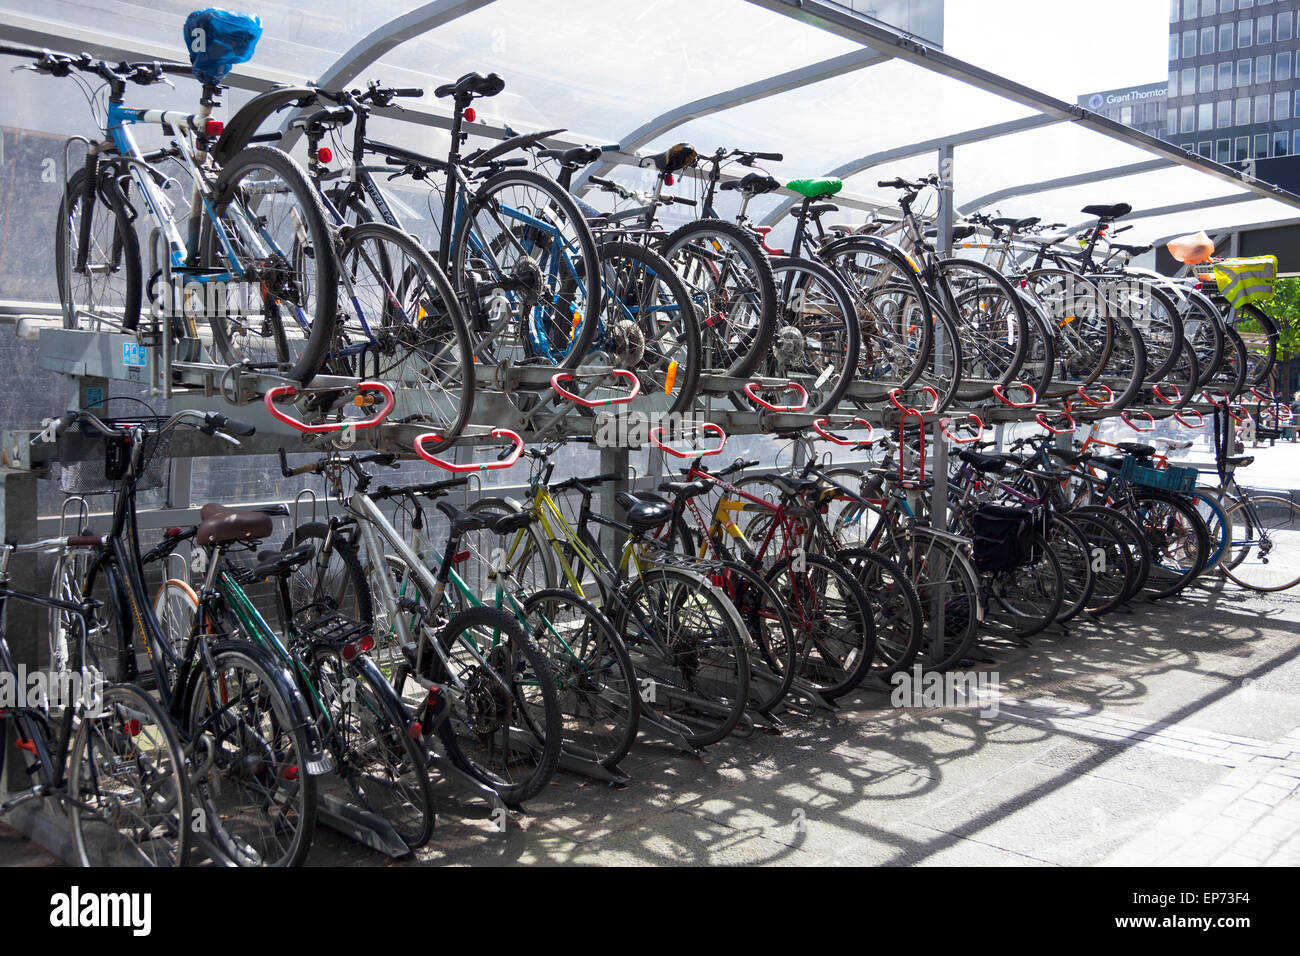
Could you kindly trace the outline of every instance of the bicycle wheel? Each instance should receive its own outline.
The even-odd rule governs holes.
[[[1134,518],[1142,529],[1150,549],[1152,569],[1146,585],[1150,599],[1162,599],[1178,593],[1194,580],[1204,566],[1208,550],[1208,533],[1204,522],[1193,505],[1183,497],[1149,489],[1133,491],[1130,507]]]
[[[778,299],[772,264],[753,235],[734,223],[713,219],[701,219],[681,226],[662,240],[658,249],[689,289],[701,324],[702,367],[714,373],[737,377],[750,376],[770,347],[777,319]]]
[[[331,345],[324,358],[324,370],[348,377],[376,379],[405,385],[403,420],[432,425],[444,438],[443,449],[458,437],[471,416],[475,389],[474,366],[469,330],[449,279],[414,238],[384,223],[359,224],[346,233],[340,254],[339,313]]]
[[[375,665],[365,654],[346,662],[338,647],[319,645],[311,648],[309,662],[314,684],[331,725],[331,743],[338,757],[338,774],[362,809],[382,817],[412,851],[424,845],[432,834],[435,818],[427,757],[418,726]]]
[[[1098,618],[1114,610],[1124,602],[1137,573],[1136,561],[1115,523],[1109,520],[1106,511],[1084,507],[1072,510],[1069,514],[1069,519],[1086,541],[1087,558],[1093,581],[1092,592],[1085,609],[1090,616]]]
[[[923,528],[915,527],[881,537],[877,550],[900,566],[915,585],[922,610],[925,632],[923,647],[917,658],[926,670],[943,671],[955,666],[967,656],[976,639],[981,616],[978,579],[960,544],[952,538]]]
[[[290,605],[296,611],[316,604],[323,610],[337,611],[363,625],[374,627],[377,639],[381,627],[374,620],[372,592],[367,583],[366,575],[356,550],[339,531],[334,534],[327,554],[321,554],[329,535],[329,526],[321,521],[301,524],[285,540],[281,550],[290,551],[306,543],[312,543],[317,550],[313,560],[296,566],[288,578]]]
[[[963,370],[965,366],[962,338],[957,321],[947,308],[932,297],[930,304],[934,319],[933,343],[922,371],[915,384],[916,390],[926,387],[933,389],[938,396],[936,406],[938,413],[946,410],[953,402],[962,384]],[[913,402],[916,407],[928,408],[933,400],[926,392],[915,392],[904,397],[904,403]]]
[[[96,167],[97,182],[91,199],[89,227],[85,227],[87,169],[75,170],[64,189],[58,209],[55,233],[55,275],[65,328],[97,330],[104,326],[110,329],[132,331],[137,327],[142,307],[142,264],[137,236],[112,164]],[[82,258],[83,228],[86,241]]]
[[[591,347],[580,366],[609,366],[634,372],[641,384],[641,395],[631,406],[646,412],[686,412],[692,407],[698,388],[702,348],[699,322],[689,289],[664,258],[648,246],[626,241],[602,241],[598,246],[602,280],[601,313]],[[572,295],[573,278],[565,287],[564,296]]]
[[[735,607],[747,631],[749,639],[746,643],[749,659],[749,706],[755,710],[766,713],[776,707],[789,691],[795,675],[797,643],[789,615],[779,595],[757,571],[735,561],[718,561],[710,569],[710,579],[722,589]]]
[[[1072,619],[1090,605],[1095,584],[1095,576],[1088,538],[1068,517],[1052,513],[1048,524],[1047,543],[1057,558],[1062,570],[1062,606],[1056,618],[1057,623],[1064,623]]]
[[[871,603],[851,570],[828,556],[795,552],[766,571],[766,580],[777,592],[789,615],[797,646],[796,676],[830,700],[848,694],[859,685],[870,668],[875,653],[876,629]]]
[[[554,667],[515,617],[489,607],[473,607],[455,613],[436,635],[445,660],[430,660],[429,680],[447,685],[451,700],[450,713],[438,730],[452,762],[496,791],[507,804],[517,805],[539,794],[551,780],[557,766],[564,734]]]
[[[961,350],[961,384],[954,396],[960,401],[978,401],[992,397],[994,386],[1008,387],[1014,382],[1025,360],[1030,332],[1028,312],[1024,301],[1005,278],[993,268],[981,262],[963,259],[943,259],[935,262],[937,285],[932,291],[956,323]]]
[[[796,257],[780,257],[771,261],[777,292],[777,317],[770,348],[755,367],[754,374],[799,382],[808,391],[808,408],[814,412],[825,412],[835,408],[858,372],[859,332],[856,307],[851,293],[840,278],[828,267],[812,260]],[[745,395],[733,394],[733,401],[741,410],[752,410],[755,406]]]
[[[1105,372],[1100,381],[1112,389],[1113,397],[1107,407],[1115,413],[1129,406],[1139,395],[1148,376],[1148,363],[1145,340],[1128,318],[1122,315],[1112,315],[1112,325],[1114,329],[1114,339]]]
[[[1249,368],[1247,376],[1247,384],[1254,386],[1266,385],[1276,364],[1278,343],[1281,333],[1275,320],[1261,309],[1253,304],[1246,304],[1240,311],[1237,321],[1246,324],[1248,330],[1262,333],[1266,337],[1263,349],[1252,348],[1248,350],[1247,361]]]
[[[865,548],[851,548],[836,552],[836,558],[854,574],[871,604],[876,628],[875,658],[871,673],[886,679],[894,673],[907,670],[920,652],[924,637],[924,617],[916,587],[897,563],[872,550]]]
[[[1207,559],[1202,573],[1217,569],[1221,562],[1230,560],[1232,535],[1232,522],[1227,517],[1223,500],[1216,489],[1205,487],[1197,487],[1191,494],[1192,500],[1207,528],[1209,537]]]
[[[1105,296],[1113,314],[1129,319],[1141,334],[1146,351],[1147,367],[1145,381],[1155,383],[1161,382],[1179,357],[1184,337],[1184,328],[1180,310],[1169,294],[1153,281],[1136,275],[1122,274],[1098,276],[1099,287]]]
[[[227,856],[240,866],[297,866],[305,859],[313,839],[317,809],[317,780],[307,769],[308,747],[306,734],[290,717],[291,709],[267,669],[248,648],[232,641],[216,643],[211,650],[212,673],[196,672],[185,697],[188,737],[201,742],[203,771],[194,778],[201,824]]]
[[[1216,306],[1205,294],[1193,289],[1183,289],[1186,299],[1186,309],[1183,317],[1185,340],[1190,343],[1196,353],[1198,364],[1198,376],[1201,381],[1208,381],[1222,361],[1226,338],[1224,321]]]
[[[535,520],[519,531],[506,535],[501,535],[488,528],[468,533],[465,538],[472,553],[467,565],[458,572],[471,587],[479,586],[478,593],[486,593],[490,573],[510,579],[516,588],[526,594],[561,586],[561,575],[556,566],[555,556],[542,528]],[[472,513],[495,514],[515,514],[521,509],[518,503],[506,498],[484,497],[471,502],[466,509]]]
[[[1220,566],[1221,572],[1235,583],[1250,590],[1261,592],[1282,591],[1300,583],[1300,509],[1289,499],[1272,496],[1250,495],[1234,501],[1227,510],[1226,516],[1232,535],[1228,556]]]
[[[899,247],[875,237],[855,236],[833,242],[817,253],[845,282],[854,298],[857,309],[860,343],[857,382],[878,384],[879,394],[869,396],[870,401],[880,401],[891,387],[909,388],[917,381],[930,358],[935,322],[930,303],[918,277],[914,263]]]
[[[223,306],[210,316],[215,345],[224,362],[276,373],[305,385],[315,376],[333,337],[338,281],[335,247],[318,198],[300,167],[287,154],[266,145],[247,146],[222,168],[214,193],[211,216],[203,219],[199,254],[204,268],[231,275]]]
[[[992,575],[987,584],[988,606],[986,613],[986,621],[1003,624],[1021,638],[1035,635],[1054,623],[1060,615],[1064,599],[1064,581],[1060,562],[1041,534],[1035,537],[1036,560],[1026,566]]]
[[[551,179],[531,170],[509,169],[489,177],[462,207],[452,241],[451,276],[453,286],[466,302],[474,359],[493,365],[503,362],[542,364],[565,369],[577,368],[589,352],[601,311],[601,277],[597,247],[589,227],[571,196]]]
[[[82,866],[184,866],[192,841],[193,799],[185,767],[185,757],[173,724],[153,699],[133,685],[110,685],[103,690],[102,708],[83,716],[75,732],[69,758],[68,809],[77,857]]]
[[[1035,396],[1045,396],[1052,391],[1052,384],[1057,363],[1056,348],[1055,324],[1044,308],[1028,292],[1013,285],[1013,289],[1024,300],[1029,321],[1029,334],[1025,357],[1018,376],[1020,382],[1032,388]]]
[[[740,722],[748,702],[749,670],[744,641],[744,627],[735,608],[723,592],[700,575],[675,568],[648,567],[631,584],[617,606],[614,621],[616,631],[624,636],[638,679],[642,706],[652,713],[659,723],[675,727],[692,747],[702,748],[725,738]]]
[[[1106,369],[1114,339],[1114,329],[1105,300],[1090,279],[1062,269],[1046,268],[1032,271],[1026,276],[1027,290],[1041,304],[1053,333],[1056,362],[1052,385],[1039,395],[1050,398],[1064,397],[1098,379]]]
[[[163,636],[174,655],[166,659],[169,686],[174,686],[179,665],[187,643],[193,630],[193,623],[198,610],[199,602],[198,596],[186,582],[175,579],[168,579],[159,588],[155,595],[153,609]]]
[[[569,590],[547,589],[531,594],[522,606],[523,623],[532,639],[553,664],[559,684],[559,706],[563,722],[563,744],[565,751],[612,769],[626,756],[636,737],[639,725],[640,711],[635,672],[626,647],[607,618],[591,604]]]

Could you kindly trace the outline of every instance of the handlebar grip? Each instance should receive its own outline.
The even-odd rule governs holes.
[[[204,417],[207,427],[241,437],[248,437],[256,433],[256,427],[252,424],[228,417],[219,413],[209,413]]]
[[[783,161],[784,158],[782,153],[776,152],[756,152],[753,154],[755,158],[768,161],[779,162]]]
[[[418,98],[424,96],[424,90],[421,88],[396,88],[391,91],[393,96],[400,97]]]
[[[288,464],[285,449],[281,448],[278,451],[282,475],[287,478],[314,472],[319,466],[319,462],[309,462],[305,464],[291,468]]]

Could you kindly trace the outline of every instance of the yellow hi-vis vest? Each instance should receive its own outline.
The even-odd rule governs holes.
[[[1214,271],[1219,293],[1225,297],[1233,308],[1239,308],[1245,305],[1264,301],[1272,297],[1274,281],[1277,273],[1278,261],[1276,256],[1264,256],[1233,258],[1214,263]]]

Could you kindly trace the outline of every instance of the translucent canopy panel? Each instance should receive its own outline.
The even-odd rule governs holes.
[[[1233,228],[1249,224],[1296,219],[1297,210],[1293,206],[1273,200],[1260,199],[1221,205],[1208,203],[1193,211],[1160,216],[1138,218],[1132,231],[1133,239],[1127,239],[1129,232],[1118,238],[1122,242],[1150,242],[1203,229],[1212,234],[1217,230]],[[1216,251],[1226,255],[1228,250],[1224,248]],[[1230,195],[1226,190],[1222,195]]]
[[[910,144],[981,125],[1032,116],[1032,111],[1007,99],[952,80],[898,59],[889,61],[694,120],[659,137],[646,148],[656,150],[684,140],[707,152],[719,146],[782,152],[786,160],[771,167],[774,176],[787,179],[824,174],[842,164],[877,151]]]
[[[708,0],[706,7],[693,9],[665,0],[631,3],[606,0],[567,0],[563,4],[520,0],[497,0],[393,49],[364,74],[388,77],[394,69],[421,76],[428,88],[470,72],[498,72],[507,83],[502,95],[475,103],[479,114],[487,120],[533,128],[565,127],[596,142],[615,143],[633,127],[683,103],[860,49],[860,44],[795,22],[741,0]],[[726,33],[723,43],[709,24]]]
[[[253,62],[284,70],[303,79],[313,79],[362,36],[386,22],[420,5],[418,0],[319,0],[310,4],[231,4],[231,9],[247,9],[261,16],[263,31]],[[0,18],[11,12],[26,17],[41,17],[56,33],[61,25],[102,35],[106,43],[119,38],[133,42],[166,45],[182,50],[182,26],[189,13],[204,6],[191,0],[43,0],[39,3],[22,0],[1,0]]]

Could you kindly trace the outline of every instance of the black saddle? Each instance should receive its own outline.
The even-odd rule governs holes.
[[[439,85],[435,90],[435,96],[439,98],[453,96],[457,99],[466,99],[474,97],[490,97],[499,94],[504,88],[504,81],[497,73],[490,73],[486,77],[476,72],[463,75],[455,83]]]
[[[959,452],[958,457],[981,473],[996,474],[1005,471],[1011,462],[1005,456],[980,452],[966,449]]]
[[[1087,205],[1080,211],[1084,214],[1098,217],[1099,219],[1110,220],[1116,219],[1128,214],[1133,209],[1129,203],[1119,203],[1111,205]]]
[[[672,506],[667,502],[643,500],[629,492],[619,492],[616,496],[616,502],[627,511],[627,521],[634,531],[643,532],[651,530],[665,523],[672,516]]]
[[[259,553],[257,562],[251,570],[252,577],[257,580],[286,575],[299,566],[306,563],[314,558],[316,551],[315,545],[309,542],[291,550]]]

